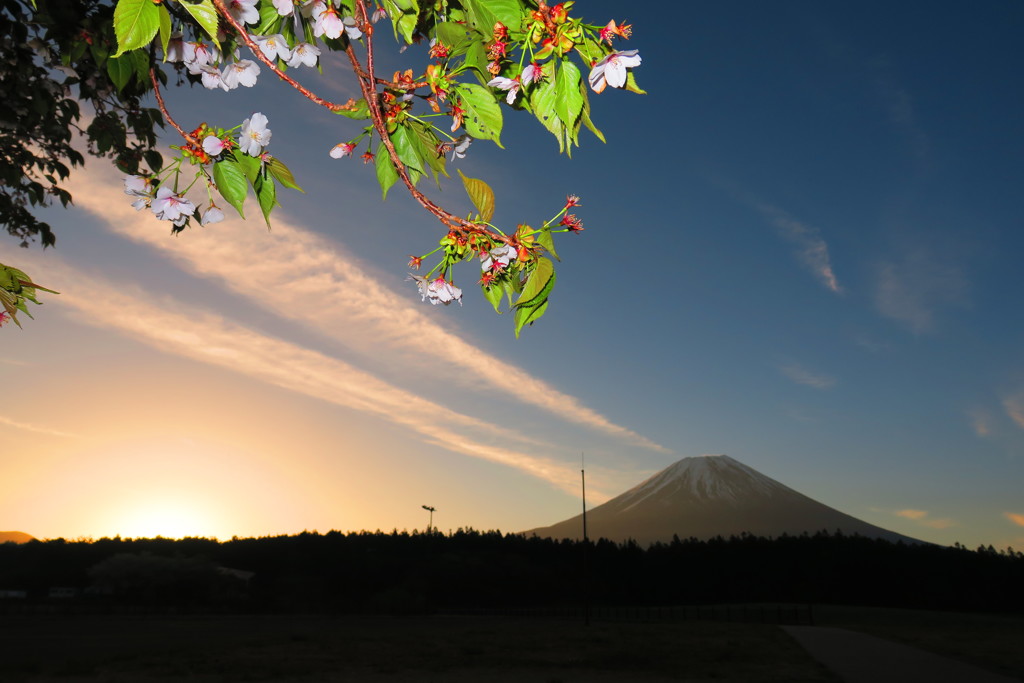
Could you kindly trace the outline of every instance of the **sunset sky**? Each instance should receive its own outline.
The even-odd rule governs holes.
[[[539,223],[559,210],[570,192],[581,196],[584,233],[567,236],[547,317],[515,339],[510,315],[495,316],[476,288],[472,263],[454,272],[466,290],[465,306],[429,307],[407,280],[409,254],[423,254],[442,236],[440,226],[396,187],[382,204],[372,167],[327,155],[332,146],[357,134],[358,123],[315,108],[269,74],[251,91],[168,90],[169,107],[184,127],[237,124],[258,110],[274,130],[269,150],[292,168],[306,192],[282,194],[269,233],[253,205],[239,218],[176,236],[122,193],[121,175],[92,159],[70,185],[76,208],[47,210],[57,248],[19,250],[13,238],[0,238],[0,262],[19,266],[60,296],[46,295],[22,328],[0,328],[0,527],[41,537],[256,536],[306,530],[422,529],[436,506],[436,526],[521,531],[578,514],[580,456],[584,453],[590,503],[596,505],[684,456],[724,453],[815,499],[886,529],[942,544],[1024,548],[1024,89],[1020,85],[1024,3],[601,3],[581,0],[573,10],[593,23],[631,22],[643,64],[634,71],[646,97],[610,89],[592,97],[593,115],[607,145],[584,132],[572,159],[559,155],[556,140],[526,113],[505,108],[504,150],[478,140],[452,169],[442,191],[422,185],[441,204],[465,214],[470,209],[455,170],[487,180],[497,192],[496,224]],[[356,93],[352,77],[329,60],[322,78],[304,69],[302,81],[338,100]],[[385,68],[423,67],[420,46],[400,58],[388,35],[379,43]]]

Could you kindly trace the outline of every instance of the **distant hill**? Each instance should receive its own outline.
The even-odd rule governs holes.
[[[27,533],[16,531],[0,531],[0,543],[12,542],[15,543],[25,543],[36,539]]]
[[[775,537],[822,531],[904,542],[920,544],[924,542],[875,526],[829,507],[793,490],[726,455],[684,458],[622,494],[587,512],[588,535],[591,539],[606,538],[615,541],[634,540],[644,545],[656,542],[671,542],[675,534],[682,539],[738,536],[745,532],[756,536]],[[529,530],[524,534],[544,537],[578,539],[582,537],[582,514],[546,527]]]

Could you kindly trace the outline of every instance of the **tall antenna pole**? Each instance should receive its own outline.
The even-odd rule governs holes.
[[[427,534],[431,533],[432,525],[432,518],[433,512],[437,509],[432,506],[422,505],[421,507],[429,512],[429,520],[427,530]]]
[[[581,451],[581,470],[582,500],[583,542],[583,591],[584,605],[585,625],[589,626],[590,622],[590,614],[588,564],[587,560],[589,541],[587,528],[585,486],[585,466],[584,455]]]

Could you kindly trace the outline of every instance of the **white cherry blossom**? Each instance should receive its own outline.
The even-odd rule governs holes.
[[[234,19],[240,23],[245,24],[258,24],[260,20],[259,12],[256,7],[257,0],[229,0],[227,4],[229,11]]]
[[[453,301],[458,301],[462,306],[462,290],[453,284],[448,282],[442,277],[431,280],[414,274],[410,274],[409,279],[416,282],[423,301],[429,300],[432,305],[442,304],[448,305]]]
[[[507,244],[502,244],[488,251],[480,254],[481,267],[482,271],[486,271],[494,269],[496,264],[502,268],[507,267],[509,263],[517,257],[517,253],[516,249]]]
[[[301,65],[311,67],[315,66],[321,53],[321,49],[310,43],[301,42],[295,45],[291,53],[291,58],[286,61],[289,67],[295,68]]]
[[[327,36],[327,38],[336,39],[340,37],[345,28],[344,22],[339,14],[337,9],[321,1],[313,2],[312,15],[314,22],[313,32],[315,37]]]
[[[242,152],[251,156],[259,156],[265,146],[269,144],[273,132],[267,127],[268,119],[264,114],[258,112],[244,121],[239,138],[239,144]]]
[[[262,52],[269,60],[273,61],[279,59],[286,62],[291,58],[291,50],[284,36],[280,34],[275,34],[268,36],[254,36],[255,41],[259,46]]]
[[[222,74],[222,78],[224,82],[230,89],[234,89],[240,85],[246,87],[252,87],[256,84],[260,69],[256,63],[250,60],[240,60],[224,67]]]
[[[203,214],[201,220],[201,225],[208,225],[220,222],[224,220],[225,216],[222,210],[215,205],[211,205]]]
[[[273,0],[273,4],[279,15],[280,16],[289,16],[293,14],[294,10],[294,0]]]
[[[225,91],[231,90],[233,88],[223,79],[223,75],[219,69],[211,65],[205,65],[200,68],[200,72],[203,86],[210,90],[219,88]]]
[[[627,69],[637,67],[642,63],[637,49],[627,51],[617,51],[608,55],[596,63],[592,69],[588,78],[590,86],[596,93],[601,93],[607,85],[617,88],[622,88],[625,84],[627,77]]]
[[[202,144],[203,150],[208,154],[215,157],[229,147],[229,140],[221,139],[212,134],[204,137]]]
[[[219,53],[216,48],[206,43],[189,41],[183,43],[182,48],[183,60],[189,72],[194,75],[199,75],[203,66],[216,64],[219,60]]]

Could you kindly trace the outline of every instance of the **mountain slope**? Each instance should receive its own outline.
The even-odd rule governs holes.
[[[17,531],[0,531],[0,543],[12,542],[17,543],[25,543],[36,539],[27,533]]]
[[[602,537],[617,541],[632,539],[644,545],[657,541],[670,542],[675,534],[683,539],[694,537],[701,539],[747,533],[757,536],[777,537],[783,534],[795,535],[825,531],[914,543],[922,542],[870,524],[822,504],[787,487],[728,456],[720,455],[684,458],[622,494],[587,512],[588,536],[594,539]],[[557,538],[582,538],[582,514],[554,525],[530,530],[526,534]]]

